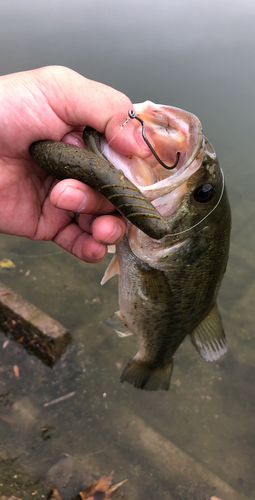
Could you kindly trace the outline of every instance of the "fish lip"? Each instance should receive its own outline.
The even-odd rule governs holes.
[[[203,138],[202,125],[201,127],[201,131],[199,131],[199,136],[198,134],[199,139],[196,147],[194,150],[193,154],[189,157],[189,159],[176,174],[181,172],[182,171],[186,170],[189,166],[195,159],[198,155],[203,146]]]

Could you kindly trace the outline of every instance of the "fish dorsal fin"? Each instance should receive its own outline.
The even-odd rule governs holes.
[[[101,285],[105,284],[107,281],[117,274],[121,273],[120,272],[120,270],[119,261],[116,253],[115,253],[110,262],[107,268],[101,281]]]
[[[119,337],[126,337],[132,335],[133,333],[127,326],[124,322],[121,315],[120,311],[119,311],[114,314],[114,315],[103,321],[100,322],[111,327],[115,330]]]
[[[201,322],[192,332],[190,336],[192,344],[193,344],[200,355],[207,361],[212,361],[216,360],[224,354],[227,350],[227,343],[225,335],[223,328],[221,319],[218,308],[216,303],[212,308],[209,313]]]

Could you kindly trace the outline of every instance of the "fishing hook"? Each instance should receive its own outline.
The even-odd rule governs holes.
[[[129,118],[134,119],[136,119],[141,123],[142,127],[142,136],[145,142],[154,156],[157,160],[165,169],[169,170],[174,169],[177,165],[179,161],[180,156],[180,152],[177,152],[177,157],[175,162],[173,166],[168,166],[161,160],[152,146],[148,140],[145,134],[145,125],[143,120],[138,116],[135,113],[131,108],[128,112],[128,114]]]

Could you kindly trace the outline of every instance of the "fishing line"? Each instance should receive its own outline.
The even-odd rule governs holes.
[[[218,201],[211,211],[202,219],[194,225],[191,227],[183,231],[176,233],[172,233],[168,236],[177,236],[187,232],[195,228],[196,227],[210,216],[213,211],[217,208],[222,198],[224,190],[224,183],[225,185],[224,179],[224,175],[223,171],[220,166],[219,168],[221,173],[222,181],[222,190]]]
[[[121,125],[119,129],[116,133],[111,139],[104,147],[101,153],[103,155],[106,149],[116,137],[127,124],[130,120],[130,117],[127,117],[127,118],[123,124]]]

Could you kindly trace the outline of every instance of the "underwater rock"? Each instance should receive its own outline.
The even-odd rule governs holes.
[[[47,474],[47,481],[53,488],[52,492],[57,488],[59,490],[66,488],[72,476],[73,468],[73,457],[70,455],[65,456],[67,457],[61,459],[55,464],[50,468]]]
[[[12,407],[12,416],[14,420],[16,423],[24,428],[30,428],[36,421],[38,414],[39,410],[34,406],[28,397],[23,397],[15,402]]]

